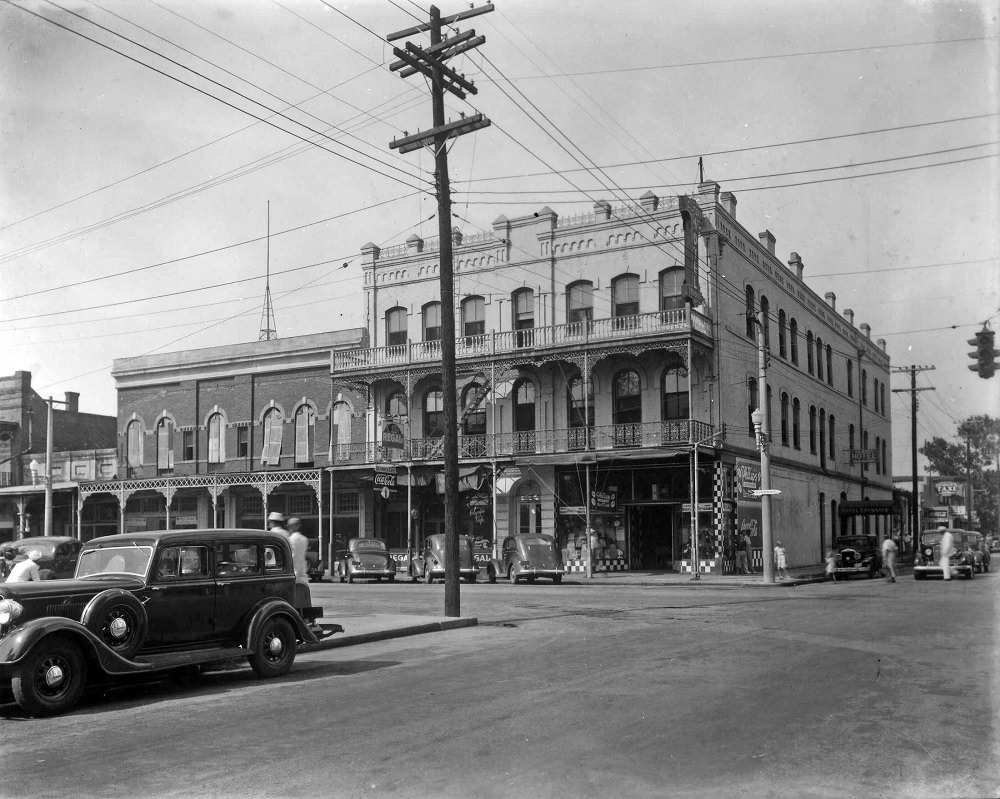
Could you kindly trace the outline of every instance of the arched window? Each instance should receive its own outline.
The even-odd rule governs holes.
[[[687,375],[682,367],[677,366],[666,370],[662,376],[661,420],[668,421],[686,420],[690,417],[689,408],[689,391]]]
[[[760,300],[760,309],[762,322],[764,346],[766,352],[770,350],[770,331],[769,308],[769,302],[765,295],[761,295]]]
[[[833,385],[833,374],[832,365],[833,361],[832,356],[832,346],[828,343],[826,346],[826,380],[829,385]]]
[[[567,415],[569,428],[568,441],[568,447],[573,450],[587,449],[592,443],[589,438],[590,432],[588,428],[593,428],[595,415],[594,403],[593,384],[591,380],[587,380],[587,391],[584,395],[584,382],[581,376],[577,376],[570,381],[567,388]]]
[[[826,429],[827,422],[825,409],[820,409],[819,416],[819,451],[821,467],[825,468],[826,462],[826,442],[827,438],[826,433]]]
[[[441,308],[440,302],[431,302],[424,306],[422,310],[423,338],[425,342],[437,341],[441,340],[442,335]]]
[[[142,425],[139,420],[131,420],[126,427],[126,463],[128,468],[137,468],[143,466],[143,434]]]
[[[567,321],[571,323],[588,322],[593,319],[593,286],[588,280],[571,284],[567,289]]]
[[[886,439],[883,439],[881,445],[881,461],[883,469],[883,474],[890,474],[889,467],[887,460],[887,443]]]
[[[425,438],[436,438],[444,435],[444,416],[443,393],[439,388],[427,392],[424,402],[423,434]]]
[[[351,408],[348,402],[338,401],[333,404],[331,412],[331,445],[334,451],[334,461],[347,461],[351,458],[352,430]]]
[[[881,412],[883,416],[886,415],[885,389],[885,384],[883,383],[880,388]]]
[[[780,399],[781,429],[781,442],[783,446],[788,446],[790,441],[789,436],[789,398],[787,393],[782,392]]]
[[[531,380],[524,378],[515,383],[513,392],[514,404],[513,420],[514,424],[514,448],[517,453],[535,452],[535,385]]]
[[[683,308],[685,304],[682,292],[684,277],[684,269],[680,266],[675,266],[660,272],[660,310],[671,310]]]
[[[752,286],[747,285],[745,291],[745,296],[746,334],[748,338],[756,339],[756,327],[755,323],[756,317],[756,305],[755,292]]]
[[[397,419],[405,418],[408,414],[408,402],[405,394],[397,391],[390,395],[386,403],[386,416]]]
[[[780,309],[778,313],[778,326],[779,348],[779,357],[787,359],[787,344],[786,340],[787,330],[787,318],[784,310]]]
[[[823,359],[823,346],[822,341],[818,336],[815,341],[816,345],[816,377],[822,381],[824,376]]]
[[[279,408],[273,407],[264,413],[261,454],[261,461],[263,465],[279,465],[282,445],[283,423],[283,414]]]
[[[792,403],[792,435],[793,445],[796,450],[801,449],[800,428],[800,412],[801,408],[799,399],[795,398]]]
[[[174,464],[174,425],[172,420],[166,417],[161,419],[157,426],[157,469],[160,474],[173,472]]]
[[[865,450],[869,449],[869,431],[866,430],[861,433],[861,448]],[[863,462],[862,467],[864,471],[868,471],[868,464]]]
[[[795,319],[791,319],[789,323],[789,334],[791,357],[791,362],[797,366],[799,362],[798,351],[798,331],[797,322]]]
[[[747,382],[748,394],[747,419],[748,431],[748,435],[755,438],[756,436],[756,430],[754,426],[752,416],[754,411],[759,408],[759,398],[758,383],[755,378],[750,377]]]
[[[484,298],[480,296],[473,296],[463,300],[461,309],[462,315],[462,326],[463,335],[468,336],[482,336],[485,332],[485,309]]]
[[[207,426],[208,436],[208,464],[219,464],[224,463],[226,459],[225,444],[225,421],[222,413],[214,413],[209,417]]]
[[[817,411],[816,407],[811,405],[808,410],[809,422],[809,436],[810,454],[817,454]]]
[[[638,446],[642,444],[641,429],[642,416],[640,379],[637,372],[629,370],[618,373],[614,379],[613,414],[615,446]]]
[[[873,402],[874,410],[877,414],[879,411],[879,382],[877,378],[873,378]]]
[[[849,397],[854,397],[854,377],[853,362],[849,359],[846,360],[847,384],[847,392]]]
[[[835,427],[835,421],[834,416],[832,413],[828,418],[828,427],[829,431],[828,435],[829,447],[829,457],[831,461],[836,460]]]
[[[513,329],[515,330],[515,344],[519,347],[533,346],[533,334],[523,331],[531,331],[535,326],[535,309],[534,294],[531,288],[523,288],[514,292],[512,296]]]
[[[639,280],[637,275],[629,274],[615,278],[612,282],[612,317],[624,317],[637,315],[639,311]]]
[[[814,339],[812,331],[807,331],[806,338],[807,360],[807,370],[810,375],[814,375]]]
[[[311,406],[304,404],[298,408],[295,417],[295,465],[308,465],[313,463],[315,420],[315,413]]]
[[[407,341],[407,316],[405,308],[400,307],[396,307],[386,311],[386,342],[388,346],[394,346],[405,345]]]

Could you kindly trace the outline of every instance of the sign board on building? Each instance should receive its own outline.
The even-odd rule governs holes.
[[[851,463],[874,463],[878,461],[878,452],[874,449],[850,449],[850,459]]]
[[[575,515],[586,516],[586,510],[585,506],[570,506],[560,506],[559,511],[560,515]]]
[[[953,482],[938,482],[935,487],[939,496],[959,496],[964,494],[964,487],[957,483]]]
[[[404,438],[403,433],[393,425],[383,429],[382,434],[382,445],[387,449],[404,449]]]
[[[698,513],[705,513],[712,512],[713,508],[712,503],[709,502],[705,503],[698,503]],[[682,503],[682,512],[689,513],[691,512],[691,503]]]
[[[749,461],[741,459],[737,459],[734,471],[734,488],[735,498],[740,502],[750,501],[757,503],[761,502],[757,493],[761,488],[761,478],[760,463],[756,461]]]
[[[596,510],[613,510],[617,509],[617,490],[611,488],[603,491],[595,489],[591,490],[591,507]]]
[[[395,488],[397,484],[397,478],[395,474],[389,474],[378,472],[376,472],[374,476],[374,482],[376,489],[384,487],[391,488]]]

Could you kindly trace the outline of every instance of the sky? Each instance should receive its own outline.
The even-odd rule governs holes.
[[[116,414],[113,359],[258,340],[268,268],[277,332],[282,337],[362,326],[360,249],[367,241],[385,247],[437,233],[431,157],[425,152],[398,155],[389,142],[432,125],[425,80],[389,71],[393,48],[383,37],[427,20],[429,5],[421,0],[100,0],[0,0],[0,374],[30,370],[35,389],[46,396],[78,391],[83,412]],[[918,442],[955,436],[958,423],[972,415],[1000,416],[1000,375],[985,381],[969,370],[968,341],[985,323],[1000,329],[1000,1],[718,0],[714,2],[497,0],[493,12],[457,24],[487,37],[482,47],[449,62],[480,90],[463,101],[449,96],[447,118],[483,112],[492,126],[455,141],[449,154],[456,225],[468,236],[490,230],[495,217],[524,215],[547,205],[562,215],[588,212],[596,201],[693,192],[703,157],[704,176],[737,195],[737,219],[752,233],[771,230],[779,259],[800,253],[806,282],[821,298],[829,291],[886,345],[894,369],[916,366],[919,393]],[[893,474],[910,472],[910,393],[892,393]],[[438,2],[443,16],[471,7],[469,2]],[[909,373],[897,373],[890,388],[909,389]]]

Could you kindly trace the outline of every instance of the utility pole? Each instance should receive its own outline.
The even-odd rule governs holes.
[[[389,148],[405,153],[424,147],[430,148],[434,155],[439,227],[439,261],[442,337],[442,393],[444,409],[443,453],[445,486],[444,517],[446,540],[445,563],[445,616],[460,617],[459,561],[457,392],[456,388],[455,335],[450,186],[446,145],[450,139],[489,126],[491,122],[480,114],[454,122],[445,123],[444,94],[446,90],[461,99],[478,91],[474,85],[444,63],[447,59],[485,43],[485,36],[476,37],[473,30],[442,39],[442,29],[460,20],[493,11],[493,5],[489,4],[445,17],[432,4],[429,22],[389,34],[386,38],[390,42],[425,32],[430,33],[430,46],[425,49],[407,41],[405,50],[393,48],[394,55],[400,60],[390,64],[390,70],[398,71],[403,79],[419,72],[429,80],[432,100],[432,130],[392,141]]]
[[[934,370],[935,366],[922,366],[912,365],[908,367],[898,367],[890,370],[894,373],[910,372],[910,389],[892,389],[892,393],[907,392],[911,393],[911,442],[912,452],[911,463],[912,497],[911,505],[912,543],[914,548],[918,545],[921,532],[918,488],[917,435],[917,392],[924,390],[936,390],[932,387],[922,388],[916,388],[916,372]]]
[[[764,334],[764,312],[759,310],[756,315],[758,355],[758,406],[752,414],[752,420],[755,427],[758,447],[760,451],[761,475],[762,562],[764,583],[774,583],[773,538],[771,524],[771,502],[772,490],[770,485],[769,428],[767,397],[767,364],[768,356]]]

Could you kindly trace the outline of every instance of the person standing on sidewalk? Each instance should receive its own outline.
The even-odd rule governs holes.
[[[940,555],[939,564],[942,570],[942,575],[944,580],[950,580],[950,559],[954,552],[954,539],[952,534],[948,528],[942,525],[937,528],[941,532],[940,549]]]
[[[895,583],[896,579],[895,562],[898,548],[891,537],[886,537],[882,543],[883,566],[888,575],[889,581]]]
[[[836,552],[832,547],[827,549],[826,558],[826,568],[825,566],[826,579],[836,581]]]
[[[748,563],[750,542],[748,534],[744,533],[738,540],[737,545],[737,558],[736,567],[738,572],[743,575],[750,574]]]
[[[788,579],[788,575],[786,567],[786,553],[781,541],[777,541],[774,551],[775,566],[779,574],[778,579],[783,580]]]

